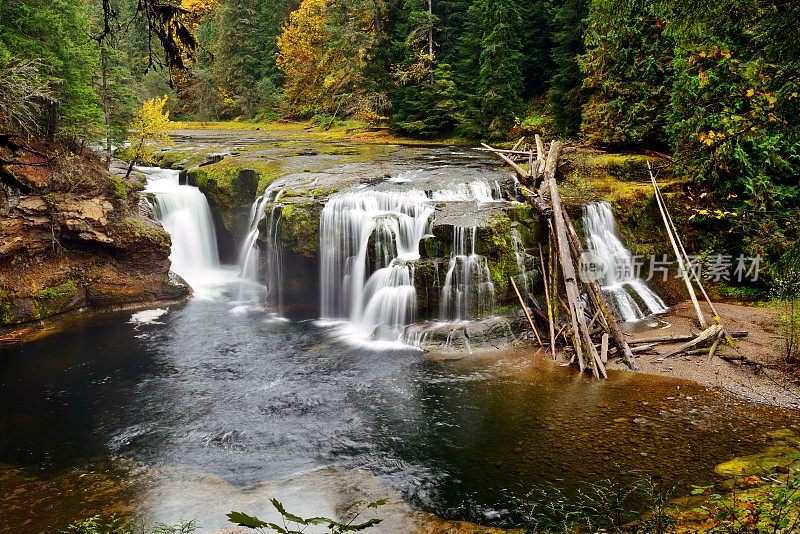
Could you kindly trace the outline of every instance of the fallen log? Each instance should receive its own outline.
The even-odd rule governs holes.
[[[720,324],[716,324],[709,327],[702,332],[694,339],[674,349],[673,349],[662,355],[662,357],[670,357],[685,351],[698,345],[699,344],[716,336],[722,331],[722,327]]]
[[[594,304],[596,309],[602,313],[607,329],[617,346],[621,351],[626,365],[632,370],[638,370],[632,352],[626,339],[615,318],[598,282],[595,280],[591,280],[586,283],[589,295]],[[583,247],[580,241],[571,220],[568,215],[564,212],[564,219],[570,241],[576,257],[580,258],[584,253]]]
[[[524,301],[520,292],[513,278],[514,277],[509,277],[512,286],[518,298],[523,311],[534,334],[540,347],[544,346],[540,337],[537,329],[532,319],[527,306]]]
[[[636,353],[646,352],[651,350],[659,344],[655,343],[650,343],[652,344],[647,344],[635,346],[630,348],[630,351],[635,354]]]
[[[543,258],[541,243],[538,246],[539,251],[540,271],[542,273],[542,277],[547,305],[547,319],[549,332],[551,352],[553,360],[556,360],[555,346],[554,321],[552,303],[550,296],[548,277]]]
[[[552,214],[552,209],[545,201],[537,190],[532,190],[520,184],[518,191],[523,198],[534,207],[538,213],[544,217],[550,217]]]
[[[645,339],[641,339],[629,341],[629,345],[636,345],[652,343],[661,344],[670,343],[674,343],[691,340],[696,338],[696,335],[677,335],[673,336],[667,336]],[[734,331],[729,333],[731,337],[738,338],[747,337],[748,333],[747,331]]]
[[[681,272],[685,273],[689,272],[683,256],[676,241],[676,237],[673,233],[665,203],[660,195],[660,190],[648,160],[647,165],[649,174],[654,190],[654,194],[658,208],[662,217],[663,223],[677,260]],[[699,323],[702,328],[706,328],[708,324],[701,309],[693,287],[691,278],[684,275],[683,279],[696,313]]]
[[[556,241],[567,297],[568,307],[573,333],[573,343],[581,372],[585,369],[588,362],[596,379],[602,374],[607,377],[605,369],[590,337],[584,313],[576,274],[566,230],[564,215],[555,177],[557,166],[557,159],[562,146],[560,142],[552,141],[546,160],[544,179],[549,185],[553,214],[552,220],[555,228]]]
[[[481,143],[482,146],[489,151],[493,152],[495,154],[514,169],[520,181],[525,184],[529,183],[531,180],[531,175],[505,154],[485,143]]]

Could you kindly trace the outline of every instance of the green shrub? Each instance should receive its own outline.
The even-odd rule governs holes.
[[[115,198],[122,202],[126,201],[128,197],[128,189],[124,182],[117,176],[113,176],[110,178],[110,182]]]

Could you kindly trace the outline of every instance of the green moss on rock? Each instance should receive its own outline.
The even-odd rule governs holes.
[[[280,229],[284,248],[298,253],[307,258],[316,259],[319,252],[319,223],[322,204],[314,199],[304,199],[285,204],[281,210]]]
[[[4,290],[0,289],[0,324],[5,325],[11,324],[13,321],[13,294]]]
[[[57,285],[44,288],[35,293],[33,297],[36,309],[35,318],[42,319],[54,315],[63,311],[68,308],[77,294],[77,284],[73,279],[69,279],[64,282]]]

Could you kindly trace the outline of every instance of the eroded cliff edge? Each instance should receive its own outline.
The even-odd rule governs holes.
[[[170,271],[170,237],[153,217],[148,203],[139,195],[144,185],[138,177],[125,180],[108,172],[90,151],[66,146],[31,146],[11,138],[0,145],[0,328],[35,321],[69,312],[109,310],[150,304],[182,301],[190,295],[191,289]]]

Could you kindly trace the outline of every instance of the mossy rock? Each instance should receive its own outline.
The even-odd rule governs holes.
[[[774,472],[778,468],[785,468],[789,467],[795,469],[800,468],[800,450],[783,445],[776,445],[767,448],[764,452],[742,457],[738,457],[718,465],[714,468],[717,474],[728,477],[752,475],[770,473]]]
[[[590,158],[589,164],[605,170],[608,175],[622,181],[649,181],[649,175],[647,165],[647,157],[639,154],[606,154]]]
[[[125,234],[129,234],[138,239],[149,241],[156,244],[162,248],[169,250],[171,246],[171,239],[169,234],[160,226],[138,216],[125,216],[117,225],[116,230]]]
[[[13,317],[14,297],[12,293],[0,289],[0,324],[5,325],[11,324],[13,321]]]
[[[69,308],[77,295],[78,290],[76,282],[72,279],[68,279],[63,283],[41,289],[33,295],[36,310],[35,319],[42,319],[62,312]]]
[[[247,206],[251,204],[255,198],[260,176],[255,169],[233,167],[217,168],[221,163],[193,169],[186,172],[189,183],[198,187],[206,196],[210,203],[221,208],[230,209]]]
[[[317,258],[319,253],[319,227],[322,205],[319,201],[312,199],[305,199],[285,204],[282,209],[279,230],[284,250],[291,250],[307,258]]]

